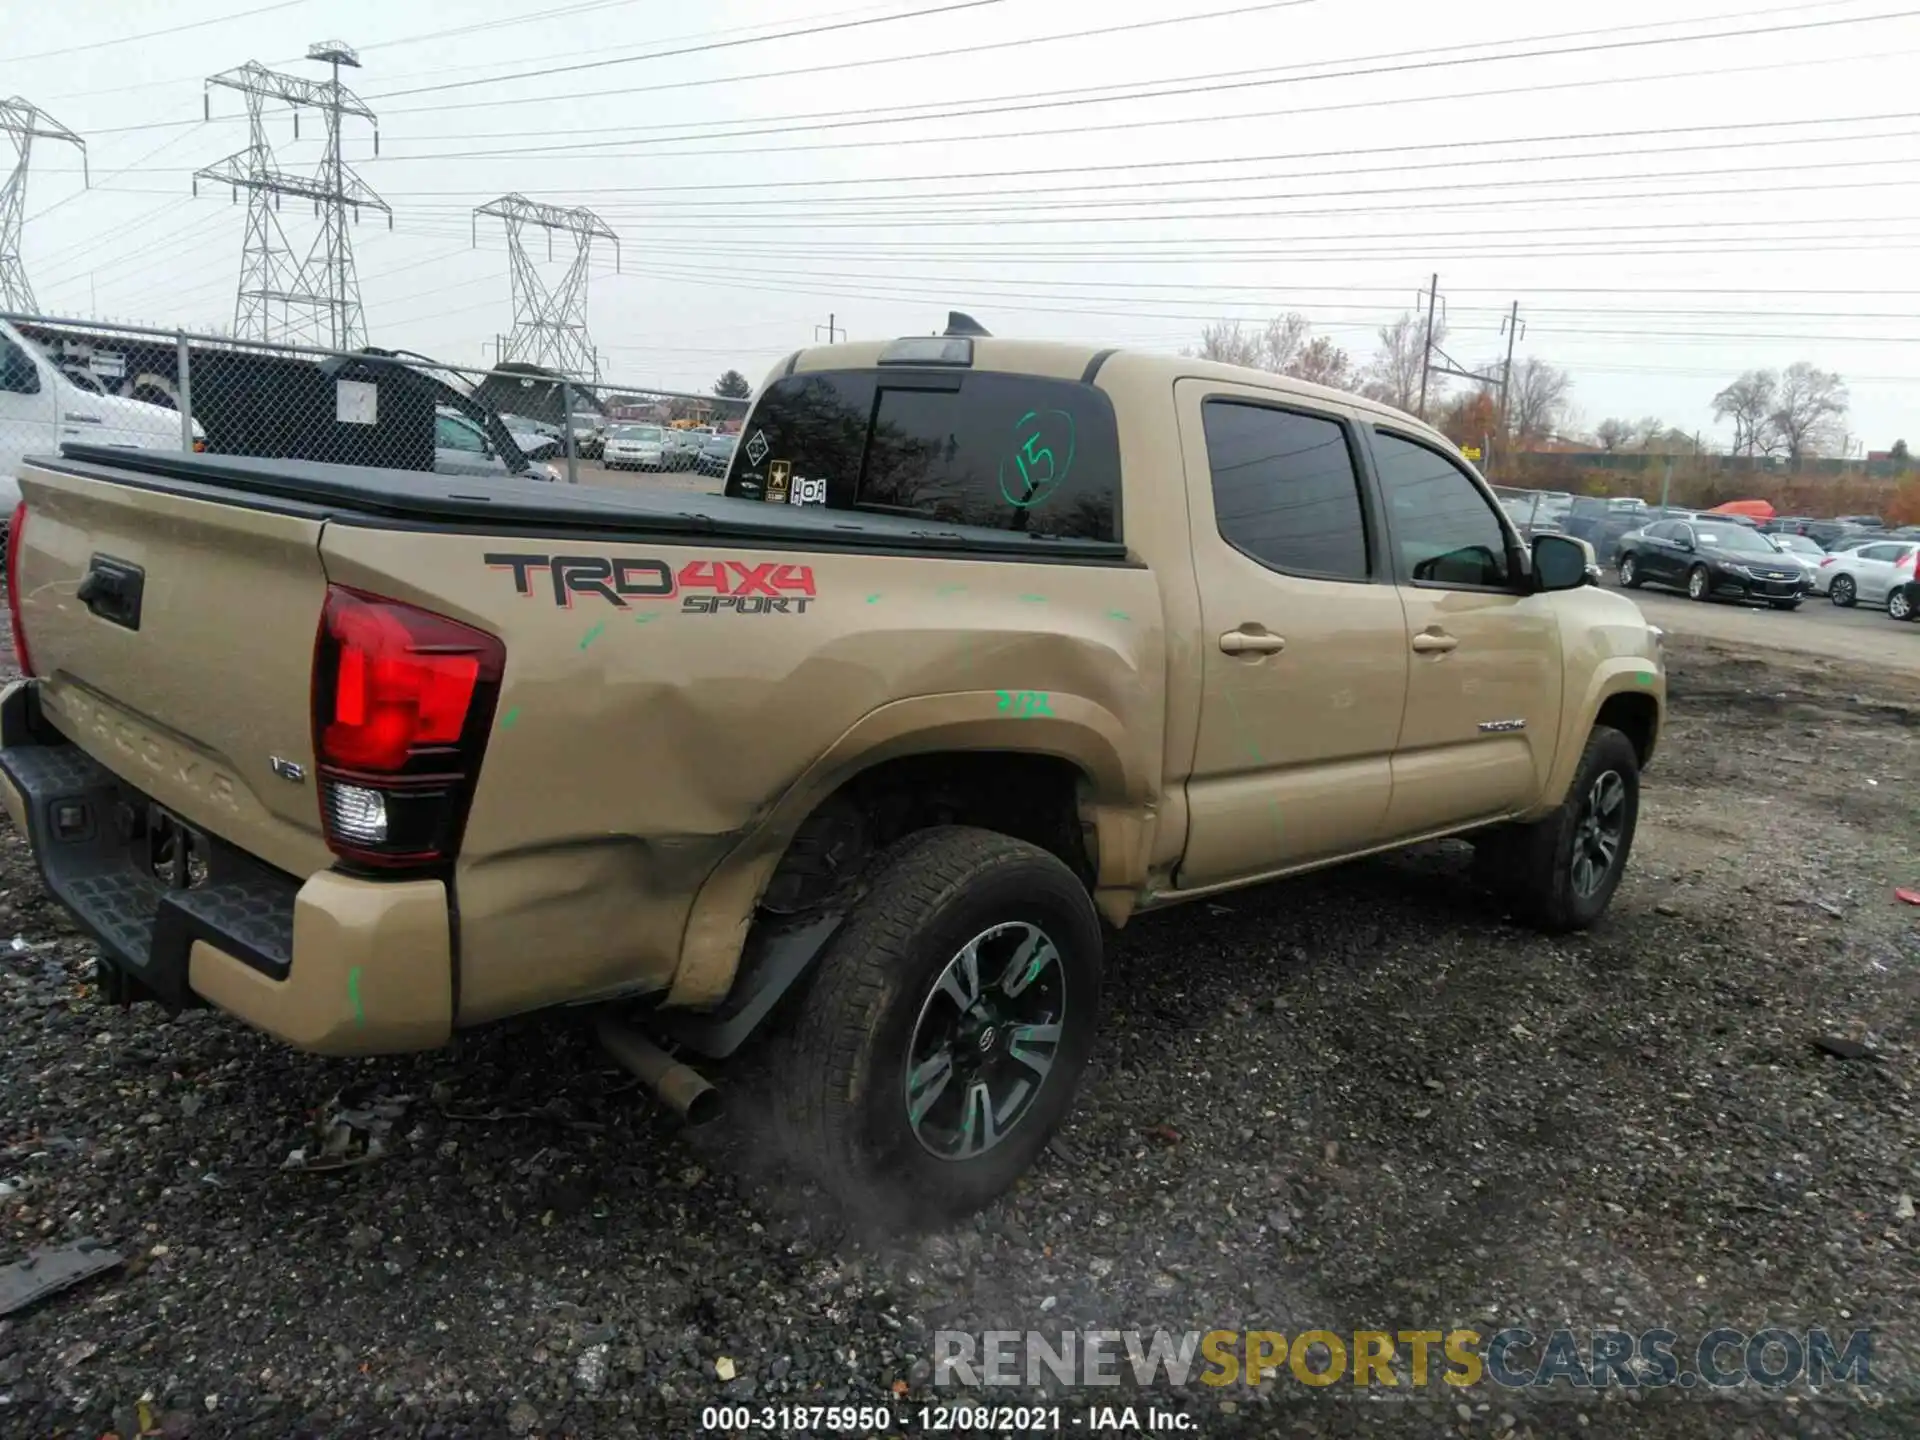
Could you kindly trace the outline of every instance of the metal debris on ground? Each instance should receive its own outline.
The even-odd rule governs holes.
[[[404,1116],[413,1096],[374,1096],[359,1103],[349,1103],[347,1092],[340,1093],[327,1108],[326,1118],[309,1125],[309,1143],[293,1149],[279,1167],[284,1170],[312,1172],[337,1170],[370,1163],[385,1156],[394,1123]]]
[[[1838,1036],[1818,1037],[1810,1042],[1814,1048],[1841,1060],[1878,1059],[1876,1053],[1862,1043]]]
[[[35,1251],[25,1259],[0,1268],[0,1317],[26,1309],[40,1300],[123,1263],[124,1256],[95,1240],[83,1239],[68,1245]]]

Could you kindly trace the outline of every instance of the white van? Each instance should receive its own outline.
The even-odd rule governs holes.
[[[180,415],[166,407],[85,389],[66,376],[14,327],[0,319],[0,536],[4,535],[20,497],[16,476],[24,455],[57,455],[62,442],[75,441],[127,448],[181,449]],[[194,421],[195,449],[204,448],[204,428]]]

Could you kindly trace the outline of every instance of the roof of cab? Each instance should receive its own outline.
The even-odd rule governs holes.
[[[1437,429],[1405,412],[1363,396],[1271,372],[1192,357],[1080,343],[997,337],[973,337],[973,369],[1075,380],[1087,379],[1097,359],[1096,381],[1124,374],[1136,381],[1152,377],[1209,379],[1256,387],[1282,395],[1343,406],[1373,418],[1387,419],[1455,448]],[[802,349],[776,367],[774,376],[834,370],[875,368],[892,341],[856,341]]]

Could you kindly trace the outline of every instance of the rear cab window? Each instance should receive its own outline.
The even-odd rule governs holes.
[[[754,408],[734,449],[724,494],[749,500],[885,514],[1064,538],[1115,541],[1121,540],[1119,446],[1111,402],[1090,383],[988,371],[920,370],[900,368],[787,375],[770,386]]]

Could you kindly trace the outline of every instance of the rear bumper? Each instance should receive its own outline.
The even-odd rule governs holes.
[[[104,962],[170,1006],[207,1002],[300,1049],[333,1056],[432,1049],[446,1042],[452,1029],[453,977],[448,893],[440,880],[381,881],[322,871],[302,883],[201,832],[192,832],[192,852],[205,868],[191,888],[178,888],[154,872],[157,835],[151,801],[54,730],[40,713],[33,681],[15,681],[0,697],[0,802],[29,841],[47,889],[100,944]]]

